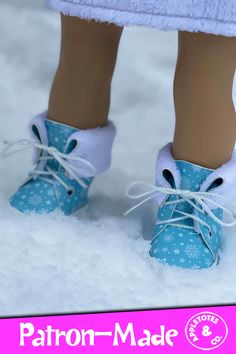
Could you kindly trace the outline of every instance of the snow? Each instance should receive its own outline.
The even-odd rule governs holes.
[[[98,177],[91,191],[91,202],[87,211],[82,211],[79,217],[49,216],[28,216],[20,215],[9,207],[7,199],[24,179],[29,168],[30,154],[24,152],[0,162],[0,316],[17,315],[144,308],[225,303],[236,302],[236,287],[235,276],[236,260],[235,253],[236,245],[235,230],[226,230],[224,237],[224,252],[220,265],[210,270],[192,271],[176,269],[161,265],[149,258],[148,252],[154,212],[153,206],[149,204],[130,216],[123,218],[123,214],[132,204],[125,196],[125,188],[133,179],[153,183],[155,172],[154,168],[157,151],[165,143],[171,140],[174,124],[174,116],[172,96],[172,81],[176,57],[176,34],[159,32],[154,30],[132,28],[126,31],[122,40],[116,74],[113,85],[113,97],[111,117],[118,127],[112,169],[102,176]],[[57,15],[44,10],[41,1],[21,0],[21,6],[17,0],[0,0],[1,17],[0,26],[0,106],[1,118],[0,143],[1,149],[4,141],[26,137],[26,124],[31,115],[44,110],[47,105],[48,92],[58,58],[59,44],[59,19]]]

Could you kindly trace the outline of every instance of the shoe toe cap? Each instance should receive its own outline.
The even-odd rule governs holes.
[[[79,209],[86,205],[88,201],[87,194],[87,190],[85,190],[76,184],[71,182],[71,186],[73,193],[69,194],[66,189],[62,186],[56,183],[54,184],[40,180],[32,180],[20,188],[10,199],[10,203],[12,207],[19,211],[23,213],[46,214],[51,213],[55,211],[59,211],[66,215],[71,215]]]
[[[58,208],[58,203],[54,192],[51,187],[46,188],[46,183],[41,183],[34,181],[21,187],[10,199],[10,203],[12,207],[19,211],[23,213],[37,213],[39,214],[52,212]]]
[[[194,232],[186,229],[183,230],[174,228],[167,229],[155,238],[152,243],[150,251],[150,256],[156,258],[159,262],[173,266],[189,269],[201,269],[208,268],[212,266],[214,262],[214,258],[211,251],[208,248],[202,239],[201,236]]]

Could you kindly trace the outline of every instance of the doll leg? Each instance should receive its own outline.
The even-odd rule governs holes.
[[[109,168],[111,160],[111,152],[115,134],[115,128],[113,124],[107,121],[110,99],[110,92],[111,82],[116,60],[119,41],[122,32],[122,28],[102,23],[83,21],[77,18],[62,16],[62,38],[60,62],[51,91],[48,113],[44,113],[33,118],[30,124],[36,141],[40,140],[40,142],[48,152],[45,156],[46,161],[42,172],[41,153],[34,171],[27,184],[24,183],[10,199],[10,205],[22,213],[50,213],[58,210],[66,215],[71,215],[87,205],[89,200],[88,191],[95,177]],[[65,158],[63,163],[55,157],[57,152],[74,156],[70,158]],[[55,149],[53,154],[49,147]],[[86,129],[86,134],[81,130]]]
[[[122,32],[122,28],[111,24],[85,21],[75,17],[69,17],[61,15],[62,27],[61,52],[59,66],[52,87],[49,102],[49,118],[58,122],[66,124],[81,129],[88,129],[106,125],[109,110],[111,83],[116,61],[119,43]]]
[[[176,110],[176,128],[173,146],[167,145],[159,154],[157,165],[161,168],[157,175],[157,187],[162,187],[164,182],[167,187],[171,186],[169,198],[164,195],[160,204],[157,215],[157,222],[154,229],[154,237],[151,244],[150,255],[162,263],[188,269],[205,269],[219,263],[222,245],[222,228],[224,201],[232,199],[232,187],[236,178],[236,167],[235,160],[232,156],[236,135],[236,121],[235,110],[232,98],[232,87],[236,63],[236,38],[229,38],[203,34],[179,33],[179,56],[177,65],[174,89],[174,94]],[[216,188],[220,185],[221,178],[225,185],[220,191]],[[219,196],[214,204],[212,193]],[[226,161],[228,168],[220,168]],[[191,197],[187,197],[183,191],[188,192]],[[178,200],[174,189],[178,189]],[[204,190],[204,195],[197,193]],[[164,173],[165,169],[170,173]],[[228,178],[229,172],[232,178]]]
[[[195,163],[210,168],[216,168],[228,161],[231,157],[235,142],[236,136],[236,119],[235,109],[232,97],[232,88],[236,65],[236,37],[229,38],[218,36],[195,33],[179,32],[179,53],[176,71],[174,89],[174,93],[176,113],[176,126],[173,147],[173,153],[175,158]]]

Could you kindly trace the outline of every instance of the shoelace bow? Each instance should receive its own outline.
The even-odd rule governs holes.
[[[71,154],[70,155],[62,153],[55,148],[45,145],[29,139],[22,139],[15,142],[7,144],[2,153],[2,157],[7,157],[15,153],[31,148],[35,148],[48,154],[45,156],[41,156],[38,158],[38,162],[45,160],[47,161],[55,159],[58,163],[79,185],[84,188],[88,188],[87,184],[77,175],[78,169],[74,167],[69,164],[68,160],[78,161],[82,163],[91,169],[91,174],[95,176],[95,169],[93,165],[87,160]],[[44,180],[50,183],[55,183],[50,179],[46,177],[52,177],[56,180],[68,191],[71,189],[58,175],[56,171],[52,170],[46,163],[45,170],[40,170],[36,167],[37,168],[28,174],[33,178],[39,178]],[[14,147],[18,147],[18,149],[11,150]]]
[[[143,199],[128,210],[124,215],[127,215],[147,202],[152,199],[155,199],[159,194],[163,194],[168,196],[175,195],[180,198],[173,201],[166,201],[164,205],[171,205],[186,202],[190,204],[192,208],[198,211],[203,214],[206,214],[214,220],[218,224],[225,227],[232,227],[236,225],[236,215],[230,210],[229,210],[222,205],[218,203],[212,198],[217,197],[229,202],[228,198],[215,193],[209,192],[195,192],[187,190],[176,189],[167,187],[160,187],[140,181],[135,181],[128,186],[126,193],[127,197],[133,200]],[[181,221],[183,221],[189,218],[207,227],[211,233],[211,228],[209,224],[194,214],[186,213],[180,210],[174,210],[182,216],[161,221],[157,221],[156,225],[171,224],[171,225],[185,228],[190,229],[194,229],[194,227],[178,223]],[[213,205],[217,208],[223,211],[234,218],[234,221],[230,222],[224,222],[213,213],[207,204],[207,202]],[[142,193],[132,194],[131,192],[134,188],[140,186],[150,187],[150,190]]]

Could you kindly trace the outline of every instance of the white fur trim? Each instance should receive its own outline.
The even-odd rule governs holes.
[[[45,119],[47,119],[47,112],[44,112],[36,116],[31,119],[28,125],[28,130],[32,140],[36,141],[38,144],[38,142],[43,144],[44,145],[48,145],[48,138],[47,131],[45,125]],[[33,151],[33,155],[32,159],[34,166],[37,162],[40,154],[40,150],[38,149],[34,149]],[[35,126],[36,127],[39,134],[40,140],[35,134],[33,131],[33,127]]]
[[[156,186],[161,187],[170,187],[168,181],[164,178],[163,173],[165,170],[169,170],[173,176],[175,182],[176,188],[180,188],[180,184],[181,178],[180,173],[178,169],[175,161],[172,155],[172,145],[173,144],[169,143],[161,149],[159,153],[157,158],[156,169]],[[161,194],[159,194],[157,198],[159,205],[162,204],[166,197],[165,195]]]
[[[67,146],[73,141],[78,142],[75,148],[71,154],[75,155],[88,161],[95,169],[96,175],[101,173],[105,171],[110,167],[111,161],[111,153],[116,131],[114,124],[110,121],[107,126],[101,127],[95,128],[97,129],[79,130],[70,136],[69,140],[68,138]],[[80,171],[81,175],[80,177],[92,177],[91,173],[91,169],[84,164],[79,161],[71,160],[70,164]]]
[[[234,151],[230,160],[214,171],[209,175],[203,183],[200,189],[202,191],[207,191],[210,186],[218,179],[222,179],[222,184],[212,190],[212,193],[215,193],[220,195],[226,198],[224,201],[224,199],[215,197],[214,200],[223,205],[227,203],[227,198],[228,200],[232,200],[236,185],[236,151]],[[216,208],[210,203],[209,202],[209,207],[213,209]]]

